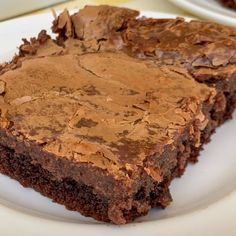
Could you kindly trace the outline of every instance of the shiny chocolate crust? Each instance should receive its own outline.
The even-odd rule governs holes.
[[[88,6],[71,16],[66,10],[54,20],[52,30],[59,35],[53,41],[45,31],[41,31],[37,38],[26,40],[20,47],[20,53],[9,63],[0,66],[0,147],[5,156],[11,156],[0,161],[0,171],[9,175],[61,203],[73,210],[78,210],[83,214],[104,221],[122,224],[132,221],[138,216],[146,214],[151,207],[166,207],[171,200],[168,188],[172,178],[182,175],[189,159],[195,161],[203,143],[208,141],[211,134],[217,126],[230,116],[236,103],[235,92],[236,88],[235,73],[236,29],[215,24],[195,21],[185,22],[182,18],[162,20],[138,18],[139,12],[129,9],[105,6]],[[77,183],[76,191],[86,190],[96,203],[97,210],[93,212],[90,205],[88,211],[81,206],[81,200],[73,196],[73,202],[77,201],[76,206],[65,200],[67,180]],[[35,165],[42,176],[33,177],[41,181],[47,179],[45,188],[25,177],[17,171],[12,171],[11,158],[16,165],[29,166],[29,172]],[[63,195],[61,199],[56,197],[57,192]],[[63,187],[58,190],[56,186],[63,183]],[[53,188],[52,192],[46,191],[48,187]]]
[[[235,98],[234,92],[236,89],[235,85],[236,75],[236,28],[215,23],[192,20],[189,23],[182,18],[170,19],[156,19],[141,17],[137,17],[137,12],[133,11],[128,17],[123,11],[131,12],[130,10],[113,7],[101,6],[87,6],[77,13],[69,17],[69,13],[65,10],[53,23],[53,29],[57,34],[59,31],[57,42],[68,48],[71,52],[84,53],[83,51],[95,52],[102,51],[113,51],[118,49],[133,57],[152,60],[158,65],[173,66],[184,69],[197,81],[218,89],[217,101],[221,100],[221,107],[227,107],[226,110],[231,110],[235,107],[231,108]],[[102,14],[105,21],[110,25],[114,25],[113,28],[118,29],[102,35],[100,33],[95,37],[91,37],[89,33],[91,26],[96,33],[96,25],[99,25],[100,15]],[[82,28],[84,32],[87,32],[88,37],[79,39],[75,33],[71,34],[74,36],[66,37],[65,35],[68,29],[65,24],[60,24],[61,20],[71,27],[69,32],[76,32],[78,26]],[[109,17],[109,12],[104,10],[108,8],[112,11],[116,11],[115,17]],[[215,121],[215,126],[223,122],[224,118]],[[122,24],[117,24],[119,17],[122,17]],[[103,32],[107,32],[109,28],[105,31],[106,25],[103,25]],[[219,115],[213,115],[220,117],[221,110],[219,110]],[[81,24],[84,20],[87,24]],[[225,117],[229,116],[227,112]],[[77,18],[77,23],[74,22]]]

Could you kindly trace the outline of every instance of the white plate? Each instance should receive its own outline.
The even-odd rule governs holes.
[[[126,235],[135,236],[143,235],[178,236],[187,236],[208,235],[220,236],[224,235],[231,236],[236,235],[236,226],[235,222],[236,214],[236,173],[235,169],[236,163],[236,147],[235,143],[236,125],[236,115],[234,119],[219,128],[214,136],[211,143],[205,146],[205,151],[201,153],[200,162],[195,165],[189,165],[184,176],[180,179],[175,179],[171,186],[171,191],[174,201],[166,210],[152,210],[146,217],[140,218],[134,223],[123,226],[117,226],[99,223],[90,218],[86,218],[75,212],[68,211],[62,206],[51,202],[51,200],[42,196],[31,189],[25,189],[17,182],[5,176],[0,175],[0,235],[7,236],[13,236],[18,235],[31,236],[48,235],[52,236],[85,235],[100,235],[104,236],[111,235]],[[0,45],[1,61],[11,57],[22,37],[30,37],[36,35],[42,28],[49,29],[51,24],[52,18],[51,14],[43,14],[9,21],[0,24]],[[148,12],[144,15],[160,18],[170,18],[175,16],[169,14]]]
[[[61,2],[66,0],[42,0],[38,1],[32,0],[13,0],[3,1],[4,0],[0,1],[0,10],[1,8],[0,20],[1,20],[12,17],[13,16],[19,15],[24,13],[27,12],[33,11],[41,8],[51,6],[54,4],[60,3]]]
[[[207,19],[215,21],[219,23],[230,25],[236,27],[236,11],[224,7],[217,1],[219,0],[168,0],[170,1],[174,4],[193,14],[201,17],[205,19]]]

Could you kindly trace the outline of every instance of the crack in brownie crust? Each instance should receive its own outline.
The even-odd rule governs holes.
[[[236,29],[216,24],[196,21],[186,22],[181,18],[173,19],[158,19],[138,18],[139,12],[127,9],[105,6],[92,7],[88,6],[71,16],[65,11],[53,22],[53,31],[58,34],[57,40],[53,40],[42,30],[38,37],[25,42],[20,47],[20,53],[11,62],[0,66],[0,150],[0,171],[16,179],[26,187],[31,187],[70,209],[102,221],[123,224],[133,221],[136,217],[147,214],[151,207],[165,208],[171,201],[169,186],[173,178],[182,175],[189,161],[196,162],[200,151],[217,127],[230,117],[236,105]]]

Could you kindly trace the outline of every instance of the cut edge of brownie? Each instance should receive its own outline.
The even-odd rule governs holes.
[[[211,79],[204,82],[200,81],[198,81],[198,78],[194,78],[200,83],[204,83],[208,85],[210,87],[215,87],[217,92],[216,97],[216,99],[213,108],[209,111],[209,115],[210,121],[208,125],[205,129],[201,134],[201,144],[202,142],[201,148],[196,148],[198,149],[193,148],[192,151],[191,157],[189,160],[192,162],[197,162],[198,160],[199,152],[201,151],[202,147],[204,144],[209,142],[212,134],[214,133],[216,128],[221,125],[226,121],[232,118],[232,115],[236,107],[236,73],[234,73],[226,80],[219,80],[217,81],[212,78]]]

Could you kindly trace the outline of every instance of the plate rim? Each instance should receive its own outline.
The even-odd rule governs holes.
[[[213,10],[206,8],[208,9],[201,7],[203,6],[196,4],[198,3],[193,2],[190,0],[169,0],[170,2],[179,7],[184,9],[185,10],[203,18],[206,19],[215,21],[219,23],[228,25],[232,26],[236,26],[236,17],[234,18],[230,16],[212,11]],[[236,15],[236,12],[235,13]]]

